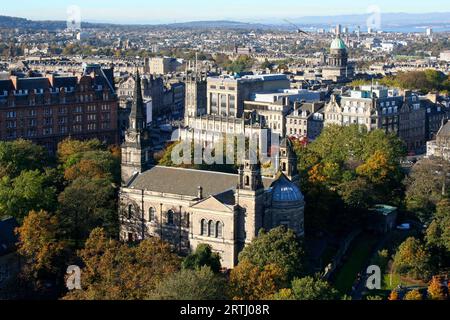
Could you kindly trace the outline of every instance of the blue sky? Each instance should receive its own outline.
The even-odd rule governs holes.
[[[67,8],[71,5],[78,5],[81,10],[82,21],[95,21],[125,23],[156,23],[177,22],[197,20],[214,20],[221,19],[245,21],[251,22],[273,18],[292,18],[306,16],[315,16],[349,14],[365,14],[370,5],[378,5],[382,12],[406,12],[413,13],[436,12],[450,12],[450,1],[446,0],[407,1],[401,0],[312,0],[119,0],[85,0],[79,1],[71,0],[41,0],[37,1],[23,0],[12,0],[8,1],[2,0],[0,15],[18,16],[38,20],[67,20]]]

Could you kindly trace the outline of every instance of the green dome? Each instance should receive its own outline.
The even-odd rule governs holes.
[[[344,42],[341,38],[338,37],[334,39],[331,44],[331,49],[346,50],[347,48]]]

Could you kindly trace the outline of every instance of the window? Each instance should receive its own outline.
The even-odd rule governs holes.
[[[250,183],[249,178],[247,175],[245,178],[245,185],[248,186],[249,186]]]
[[[216,225],[216,238],[221,238],[223,235],[223,226],[221,222],[217,222]]]
[[[150,222],[154,222],[156,219],[156,209],[152,207],[149,210],[149,220]]]
[[[174,214],[173,210],[169,210],[167,214],[167,224],[172,225],[174,224]]]
[[[207,223],[205,219],[202,219],[201,222],[201,227],[200,234],[204,236],[207,235]]]
[[[130,205],[128,206],[127,217],[129,219],[131,219],[133,214],[133,209],[132,205]]]
[[[215,226],[214,222],[210,220],[208,223],[208,236],[212,237],[213,236],[214,236],[215,231],[214,233]]]

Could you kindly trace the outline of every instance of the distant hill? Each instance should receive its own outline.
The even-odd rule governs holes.
[[[420,14],[398,13],[381,13],[380,19],[382,27],[400,26],[446,25],[450,24],[450,12],[443,12],[441,13],[426,13]],[[289,19],[300,26],[317,26],[341,24],[344,25],[351,25],[355,26],[360,25],[361,27],[365,26],[370,14],[363,14],[359,15],[348,15],[326,16],[312,16],[293,18]]]
[[[280,18],[268,18],[249,22],[231,21],[227,20],[207,21],[197,21],[163,24],[147,24],[143,23],[129,24],[121,24],[82,22],[82,27],[87,28],[100,28],[120,26],[122,28],[133,27],[156,28],[160,27],[171,28],[211,28],[234,29],[269,29],[273,28],[292,29],[292,26],[285,22]],[[392,27],[413,27],[420,28],[426,26],[448,26],[450,29],[450,12],[444,12],[442,13],[427,13],[419,14],[397,13],[381,13],[381,20],[382,29],[388,29]],[[346,26],[359,26],[364,27],[370,14],[362,14],[360,15],[313,16],[301,17],[289,17],[290,21],[301,27],[325,27],[340,24]],[[66,28],[66,21],[37,21],[14,17],[4,16],[0,16],[0,28],[15,28],[24,29],[47,30],[54,31]]]
[[[30,20],[23,18],[4,16],[0,16],[0,28],[14,28],[34,30],[47,30],[51,31],[65,29],[67,25],[67,21],[38,21]],[[81,26],[87,28],[99,28],[112,25],[111,24],[95,23],[82,23]]]

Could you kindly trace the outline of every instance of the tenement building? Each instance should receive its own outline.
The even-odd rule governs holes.
[[[332,95],[330,101],[325,107],[325,125],[333,124],[344,125],[356,124],[366,127],[369,132],[376,129],[381,129],[388,133],[398,134],[399,130],[399,121],[400,109],[403,103],[403,97],[398,95],[395,91],[388,89],[382,86],[372,86],[363,86],[358,90],[351,90],[349,95]]]
[[[53,74],[37,77],[23,77],[12,76],[7,80],[0,80],[0,140],[26,139],[45,146],[52,152],[56,150],[58,142],[68,137],[76,139],[89,139],[96,138],[108,144],[118,144],[117,117],[118,103],[113,82],[113,73],[111,69],[102,69],[97,65],[87,65],[83,74],[75,76]]]
[[[435,140],[427,142],[427,157],[436,157],[446,159],[444,160],[450,161],[450,121],[444,123],[444,120],[442,125],[436,136]]]
[[[122,183],[120,197],[121,238],[126,241],[137,241],[150,237],[158,237],[169,242],[178,250],[186,253],[194,249],[201,243],[209,244],[215,252],[219,253],[224,267],[231,268],[236,265],[239,252],[257,235],[260,229],[270,229],[277,226],[283,225],[294,230],[298,236],[304,236],[304,198],[298,186],[298,177],[295,154],[289,140],[282,140],[278,159],[279,171],[278,176],[269,178],[262,176],[260,164],[255,164],[245,158],[237,174],[232,174],[180,168],[152,166],[150,154],[151,147],[148,141],[147,128],[143,127],[141,98],[134,100],[127,137],[122,149]]]

